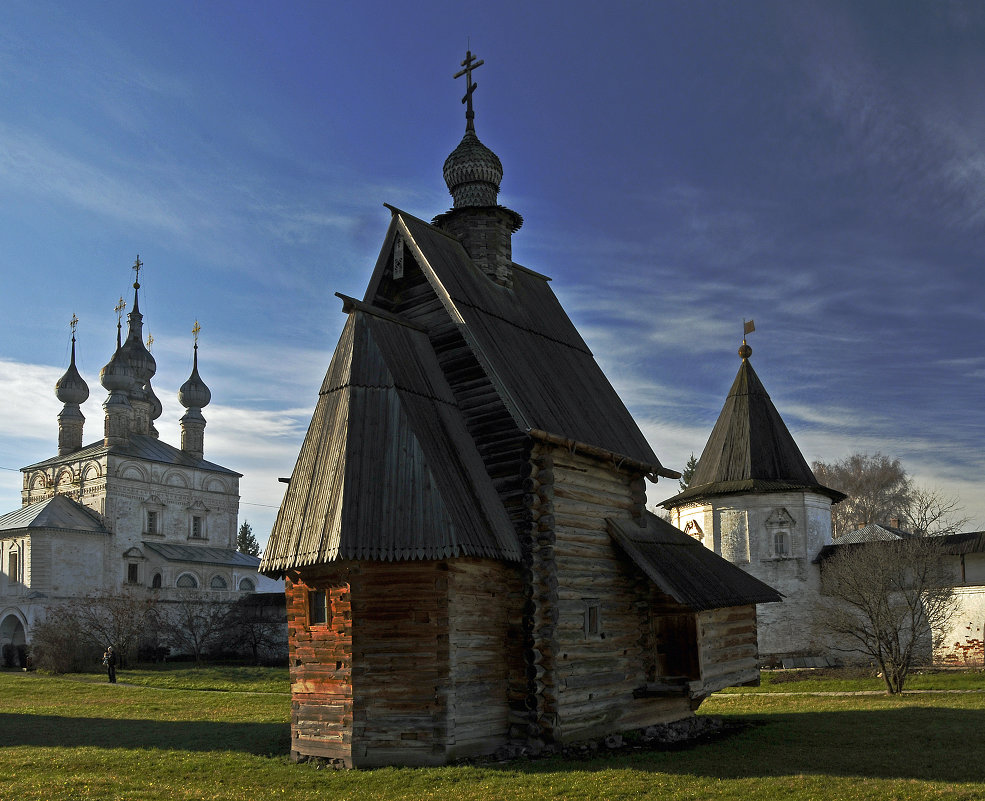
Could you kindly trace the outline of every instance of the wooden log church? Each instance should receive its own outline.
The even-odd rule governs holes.
[[[471,71],[483,63],[468,52],[459,75],[466,75],[467,126],[463,139],[443,165],[454,207],[429,223],[395,208],[364,299],[339,296],[348,319],[330,365],[260,569],[286,578],[292,689],[292,757],[320,756],[348,766],[440,764],[522,743],[535,749],[688,717],[709,692],[758,679],[755,604],[779,600],[779,594],[645,510],[645,481],[679,476],[663,467],[552,292],[546,277],[512,262],[511,237],[522,225],[521,215],[496,203],[503,166],[475,134]]]

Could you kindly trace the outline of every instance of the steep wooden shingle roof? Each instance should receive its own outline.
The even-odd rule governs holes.
[[[321,389],[319,399],[259,570],[275,574],[293,568],[345,559],[402,560],[469,556],[519,560],[520,550],[514,529],[490,481],[424,331],[382,311],[345,298],[349,317]]]
[[[434,226],[395,208],[384,252],[398,232],[408,243],[413,255],[447,311],[459,324],[463,335],[520,430],[552,441],[580,445],[630,461],[648,473],[676,478],[678,473],[664,468],[557,299],[544,276],[514,264],[510,289],[489,280],[472,262],[460,242]],[[382,258],[365,297],[371,302],[385,265]]]
[[[668,508],[696,502],[707,497],[737,493],[764,492],[808,491],[826,495],[836,503],[845,497],[843,493],[823,486],[817,480],[747,358],[743,358],[742,362],[724,405],[686,490],[662,502]]]
[[[606,519],[609,536],[662,592],[684,606],[696,611],[742,605],[775,602],[783,599],[779,592],[726,560],[667,522],[647,511],[642,528],[633,520]]]

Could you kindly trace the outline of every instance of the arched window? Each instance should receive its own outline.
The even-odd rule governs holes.
[[[154,574],[152,581],[151,588],[158,589],[162,587],[162,577],[160,572]]]
[[[211,579],[210,584],[210,588],[213,590],[226,590],[228,586],[226,579],[219,575],[216,575]]]
[[[186,573],[179,576],[175,585],[179,588],[183,588],[193,589],[198,587],[197,579],[192,574]]]
[[[256,588],[254,582],[247,578],[242,578],[239,583],[239,590],[245,592],[254,592]]]

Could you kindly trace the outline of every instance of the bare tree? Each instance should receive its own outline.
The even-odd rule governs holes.
[[[842,545],[822,565],[823,593],[819,618],[822,628],[834,637],[833,650],[866,654],[879,665],[889,694],[901,693],[922,642],[933,648],[955,610],[956,603],[952,577],[947,569],[945,547],[938,537],[923,537],[896,541]]]
[[[103,647],[111,644],[123,663],[135,654],[137,646],[144,635],[156,626],[156,607],[150,599],[141,597],[125,589],[114,595],[91,596],[72,602],[72,615],[78,627],[79,635]]]
[[[174,650],[193,655],[197,664],[201,662],[203,654],[207,652],[211,646],[218,642],[225,632],[229,604],[214,600],[204,593],[185,593],[179,600],[170,605],[164,614],[163,627],[164,638]]]
[[[274,658],[287,655],[287,637],[286,614],[282,593],[275,598],[263,595],[250,594],[242,597],[231,606],[227,620],[227,636],[230,645],[237,649],[248,648],[255,664],[260,664],[261,657]]]
[[[872,455],[855,453],[838,462],[830,463],[816,461],[811,465],[816,478],[822,485],[844,492],[848,497],[840,503],[832,505],[832,532],[834,537],[873,523],[888,523],[891,519],[903,517],[910,500],[912,482],[899,459],[892,459],[879,453]]]
[[[946,535],[960,532],[970,519],[966,516],[959,516],[963,510],[956,497],[948,496],[938,489],[928,489],[920,487],[913,487],[910,492],[908,504],[902,514],[901,524],[906,530],[922,536]]]
[[[35,625],[32,630],[31,647],[31,659],[34,667],[54,673],[81,672],[98,663],[99,655],[105,648],[105,643],[99,645],[83,631],[71,604],[62,604],[48,609],[44,619]]]

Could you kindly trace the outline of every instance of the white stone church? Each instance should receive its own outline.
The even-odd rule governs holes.
[[[178,393],[178,401],[187,410],[180,421],[181,448],[163,442],[153,424],[163,409],[150,384],[156,370],[155,360],[142,341],[142,319],[136,280],[126,339],[122,339],[119,318],[116,351],[99,375],[106,391],[104,433],[101,439],[83,446],[84,417],[80,409],[90,392],[76,366],[74,329],[70,367],[55,385],[56,396],[65,405],[58,417],[58,455],[23,469],[22,508],[0,517],[0,655],[8,664],[22,662],[34,626],[42,620],[48,610],[80,598],[128,592],[163,602],[176,600],[182,593],[195,592],[218,601],[233,601],[272,582],[256,573],[259,559],[236,551],[240,474],[204,459],[204,409],[212,395],[198,373],[197,323],[193,371]]]

